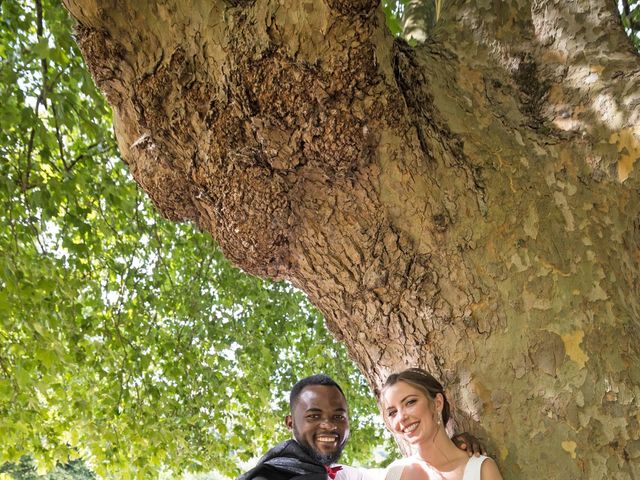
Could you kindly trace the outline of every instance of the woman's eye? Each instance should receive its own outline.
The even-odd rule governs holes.
[[[407,405],[412,405],[417,401],[414,399],[409,400],[407,401]]]

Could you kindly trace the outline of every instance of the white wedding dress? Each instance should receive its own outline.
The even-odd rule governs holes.
[[[481,465],[488,457],[482,455],[477,457],[475,456],[470,457],[464,469],[463,480],[481,480]],[[391,464],[388,468],[385,478],[385,480],[400,480],[400,478],[404,469],[405,465],[415,462],[417,459],[408,458],[399,460]]]

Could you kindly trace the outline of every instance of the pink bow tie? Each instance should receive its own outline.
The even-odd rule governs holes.
[[[324,465],[324,467],[326,470],[328,475],[331,480],[334,480],[338,471],[342,470],[342,466],[331,467]]]

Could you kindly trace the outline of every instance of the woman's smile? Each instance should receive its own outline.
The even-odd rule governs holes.
[[[409,435],[415,431],[419,425],[420,422],[415,422],[403,428],[402,429],[402,433]]]

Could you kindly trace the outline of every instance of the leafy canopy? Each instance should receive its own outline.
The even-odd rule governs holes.
[[[33,480],[95,480],[96,476],[90,471],[82,461],[78,460],[72,461],[65,465],[60,465],[54,471],[40,476],[33,461],[29,456],[24,456],[17,465],[8,463],[0,466],[0,480]]]
[[[631,39],[636,49],[640,51],[640,0],[620,0],[619,5],[622,22],[628,35]]]
[[[210,237],[187,224],[170,223],[158,215],[128,173],[118,154],[112,133],[110,110],[86,70],[72,36],[72,22],[56,0],[1,2],[0,39],[0,285],[0,462],[17,462],[25,453],[33,454],[39,466],[47,468],[83,456],[97,473],[110,472],[120,478],[156,476],[159,467],[195,471],[216,469],[229,475],[238,474],[238,463],[264,451],[271,444],[288,436],[282,421],[287,409],[286,394],[297,378],[323,370],[345,385],[355,421],[348,457],[366,459],[381,434],[373,422],[376,412],[369,390],[344,350],[327,332],[320,315],[300,292],[283,283],[271,283],[244,274],[227,263]]]

